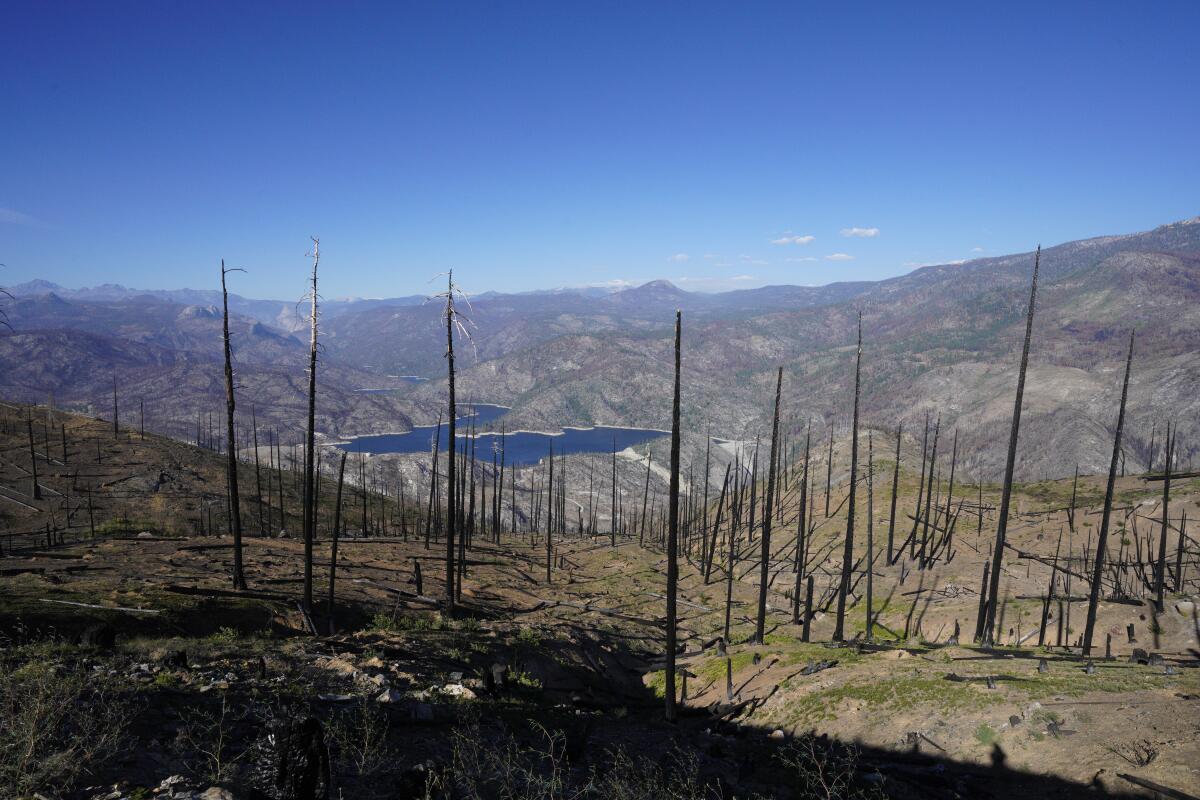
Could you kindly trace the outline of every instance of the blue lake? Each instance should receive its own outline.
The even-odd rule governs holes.
[[[565,428],[556,433],[522,431],[507,433],[504,439],[505,461],[508,465],[529,466],[549,455],[551,444],[556,455],[584,453],[611,453],[614,446],[618,451],[665,436],[664,432],[651,429],[605,426],[590,428]],[[348,452],[363,452],[373,454],[402,453],[430,453],[438,426],[417,426],[410,432],[356,437],[338,447]],[[474,404],[474,414],[458,418],[459,447],[465,444],[464,431],[473,419],[479,426],[495,422],[509,410],[505,407],[487,404]],[[477,436],[476,457],[489,462],[494,448],[500,448],[501,437],[500,433],[482,433]],[[443,424],[439,446],[443,453],[447,448],[448,430]]]

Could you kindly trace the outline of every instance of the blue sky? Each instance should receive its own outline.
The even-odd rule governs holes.
[[[382,296],[429,292],[429,278],[452,265],[468,290],[516,290],[666,277],[694,289],[881,278],[922,264],[1006,253],[1093,235],[1134,231],[1200,214],[1200,3],[1176,3],[981,4],[619,3],[77,3],[8,1],[0,18],[0,283],[43,277],[72,287],[112,281],[145,288],[216,287],[220,257],[249,271],[235,278],[238,293],[290,299],[303,293],[310,234],[321,236],[325,295]]]

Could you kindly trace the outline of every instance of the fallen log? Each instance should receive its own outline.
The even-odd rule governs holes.
[[[1146,779],[1124,773],[1117,773],[1118,777],[1140,787],[1157,793],[1173,800],[1200,800],[1194,796],[1183,792]]]
[[[66,605],[77,607],[101,610],[131,613],[159,614],[162,610],[121,607],[113,606],[113,607],[70,601],[43,598],[39,598],[40,602],[45,603]]]

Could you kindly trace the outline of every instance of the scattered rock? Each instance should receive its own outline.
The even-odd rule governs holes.
[[[769,738],[776,740],[781,740],[785,738],[786,734],[782,729],[775,729],[769,734]]]
[[[366,684],[378,688],[386,688],[388,685],[388,680],[383,674],[375,674],[373,675],[366,675],[360,676],[361,681]]]
[[[388,688],[375,697],[375,700],[380,703],[391,704],[402,702],[404,696],[403,693],[393,688]]]
[[[447,695],[465,700],[475,700],[477,696],[475,692],[461,683],[450,683],[442,687],[441,692]]]
[[[809,663],[801,672],[802,675],[811,675],[816,673],[836,666],[838,662],[837,660],[824,660],[817,662]]]
[[[154,539],[154,534],[148,531],[140,531],[136,536],[137,539]]]
[[[1143,664],[1149,664],[1149,654],[1143,648],[1134,648],[1130,656],[1130,663]]]
[[[235,800],[235,796],[229,791],[223,788],[213,786],[207,789],[199,795],[199,800]]]
[[[318,699],[325,702],[331,702],[335,703],[348,702],[354,699],[354,695],[342,694],[318,694]]]

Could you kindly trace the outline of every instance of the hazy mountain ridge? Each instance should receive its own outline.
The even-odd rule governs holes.
[[[902,421],[909,432],[921,429],[925,411],[943,415],[943,427],[960,426],[965,467],[993,475],[1002,465],[1033,258],[1032,253],[959,266],[934,267],[878,284],[842,303],[728,319],[684,315],[684,427],[702,432],[710,422],[722,436],[751,435],[764,429],[773,367],[785,366],[788,413],[800,419],[830,420],[844,430],[852,384],[853,338],[857,307],[864,309],[864,419],[875,427],[890,428]],[[1131,392],[1126,459],[1132,470],[1144,463],[1151,426],[1171,416],[1179,421],[1186,440],[1194,442],[1200,401],[1200,227],[1189,221],[1143,234],[1070,243],[1044,250],[1019,468],[1026,477],[1069,474],[1076,463],[1098,470],[1106,466],[1121,364],[1131,326],[1139,330]],[[618,421],[635,425],[656,425],[668,417],[670,345],[664,326],[652,337],[604,333],[561,338],[465,369],[460,389],[515,406],[506,424],[521,427]],[[434,382],[416,393],[432,406],[441,388]]]
[[[961,429],[965,468],[996,471],[1003,454],[1033,257],[1031,252],[923,268],[886,281],[774,287],[713,294],[690,293],[664,280],[613,291],[595,289],[480,295],[463,308],[471,320],[472,341],[460,341],[461,397],[510,404],[507,428],[602,423],[662,427],[669,414],[670,327],[676,307],[684,311],[684,415],[691,449],[710,423],[716,436],[752,436],[764,428],[773,369],[785,366],[788,418],[847,426],[856,312],[864,311],[864,420],[878,428],[920,429],[926,410]],[[1065,243],[1044,249],[1020,467],[1026,477],[1067,474],[1077,464],[1104,468],[1119,365],[1131,326],[1138,330],[1126,459],[1140,465],[1151,425],[1173,415],[1190,443],[1200,408],[1200,223],[1200,217],[1142,233]],[[115,369],[127,394],[155,399],[155,413],[184,430],[198,411],[220,408],[220,315],[210,303],[184,305],[129,290],[117,300],[83,299],[43,281],[17,288],[7,310],[17,334],[0,337],[1,390],[11,396],[42,400],[49,390],[64,400],[105,406]],[[348,300],[323,319],[319,427],[333,435],[399,430],[436,419],[444,393],[444,331],[439,304],[403,297],[393,301]],[[243,410],[252,403],[278,427],[299,429],[306,348],[295,336],[238,311],[233,318]],[[426,375],[435,380],[414,389],[386,377],[398,374]],[[362,395],[356,389],[397,386],[395,395]],[[120,294],[109,286],[86,292]]]

